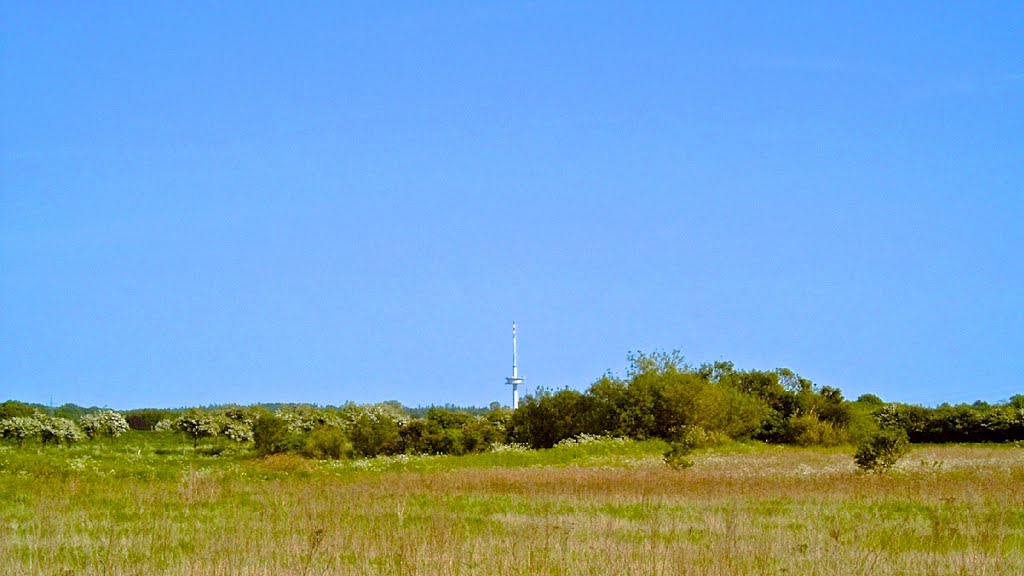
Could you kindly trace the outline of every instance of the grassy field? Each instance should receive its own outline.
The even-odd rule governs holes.
[[[969,574],[1016,575],[1024,573],[1024,449],[1010,446],[918,447],[888,475],[863,474],[853,467],[850,449],[815,450],[739,444],[695,453],[693,468],[675,472],[660,461],[665,446],[658,442],[603,441],[532,452],[510,450],[466,457],[399,457],[350,462],[313,462],[288,455],[255,460],[245,451],[194,450],[179,439],[157,433],[133,433],[113,443],[84,444],[69,448],[0,446],[0,572],[7,575],[506,574]]]

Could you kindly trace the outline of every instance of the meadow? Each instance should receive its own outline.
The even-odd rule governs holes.
[[[0,573],[8,575],[168,575],[485,574],[489,575],[758,574],[964,574],[1015,575],[1024,573],[1024,448],[1013,445],[919,445],[886,474],[864,473],[853,466],[851,448],[798,448],[739,442],[693,453],[693,467],[676,471],[662,463],[665,442],[610,439],[568,442],[550,450],[527,450],[513,446],[468,456],[398,456],[319,462],[288,454],[259,458],[231,443],[194,446],[173,433],[130,432],[115,440],[100,440],[69,446],[0,446]]]

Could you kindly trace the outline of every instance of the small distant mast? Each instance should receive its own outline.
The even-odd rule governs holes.
[[[517,356],[516,325],[513,321],[512,330],[513,349],[512,370],[512,376],[506,379],[506,385],[512,385],[513,401],[512,408],[517,410],[519,403],[519,396],[518,387],[523,383],[524,379],[520,378],[518,374]]]

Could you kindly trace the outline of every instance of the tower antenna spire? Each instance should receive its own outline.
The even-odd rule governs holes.
[[[524,379],[519,377],[517,362],[517,346],[516,323],[513,321],[512,330],[513,349],[512,370],[512,376],[507,378],[506,379],[506,385],[511,385],[513,394],[513,409],[517,409],[519,404],[519,395],[518,388],[524,381]]]

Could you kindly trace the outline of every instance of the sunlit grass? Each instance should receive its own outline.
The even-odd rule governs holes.
[[[0,450],[0,556],[4,575],[199,574],[1024,574],[1024,449],[984,446],[918,447],[888,475],[865,474],[855,469],[849,449],[800,449],[741,444],[694,452],[694,467],[676,472],[661,463],[662,442],[598,441],[534,452],[511,449],[481,455],[396,457],[357,462],[321,463],[287,455],[255,460],[242,450],[208,457],[173,436],[134,434],[115,443]]]

